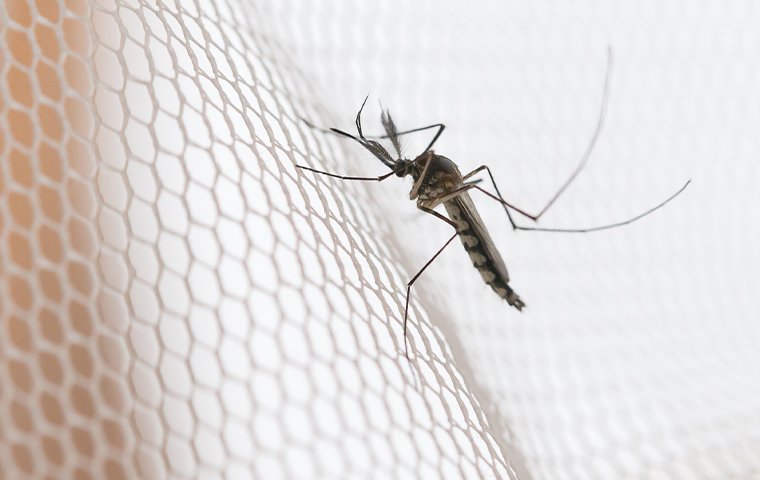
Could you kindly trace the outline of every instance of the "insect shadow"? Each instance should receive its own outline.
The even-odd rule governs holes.
[[[596,227],[569,229],[523,226],[516,223],[510,210],[535,222],[550,208],[584,168],[599,136],[605,119],[612,69],[612,52],[608,47],[607,56],[607,68],[601,107],[595,131],[577,167],[542,209],[536,214],[530,214],[505,200],[500,192],[490,169],[487,165],[482,165],[463,175],[452,160],[434,152],[432,148],[445,129],[445,125],[440,123],[403,131],[398,131],[387,109],[381,112],[381,121],[385,131],[384,135],[373,136],[363,135],[361,116],[368,97],[364,101],[355,118],[356,135],[335,128],[325,129],[319,128],[304,120],[309,127],[327,133],[332,133],[352,139],[364,147],[391,170],[386,174],[374,177],[340,175],[296,164],[301,169],[343,180],[372,181],[380,182],[395,175],[399,177],[411,176],[414,182],[409,195],[410,200],[415,200],[418,209],[447,223],[455,230],[446,242],[422,267],[407,284],[403,328],[405,354],[408,360],[407,324],[411,287],[420,276],[455,238],[459,237],[473,264],[485,282],[502,298],[515,308],[522,311],[526,304],[509,285],[509,276],[505,263],[487,230],[469,194],[470,190],[475,190],[502,204],[513,230],[571,233],[585,233],[619,227],[636,221],[663,207],[681,193],[692,180],[687,181],[679,190],[655,206],[627,220]],[[403,158],[399,136],[432,129],[436,129],[435,135],[423,152],[413,159]],[[485,170],[496,194],[491,193],[478,185],[482,179],[473,178]],[[395,152],[395,158],[379,143],[379,139],[389,139]],[[441,205],[445,208],[446,216],[434,209]]]

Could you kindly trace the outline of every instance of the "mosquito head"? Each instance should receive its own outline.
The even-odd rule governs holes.
[[[414,161],[407,159],[398,158],[400,159],[395,160],[393,167],[392,167],[396,175],[401,178],[407,175],[413,175],[414,165]]]
[[[381,108],[381,121],[385,131],[384,135],[368,137],[364,135],[362,125],[361,116],[368,97],[366,97],[356,116],[355,121],[358,137],[345,131],[334,128],[329,129],[334,133],[352,139],[360,144],[384,164],[392,170],[391,174],[395,174],[399,177],[410,175],[416,180],[421,176],[425,162],[421,160],[435,156],[431,149],[432,145],[440,135],[444,128],[442,123],[403,132],[399,132],[388,110]],[[399,137],[403,134],[426,130],[437,126],[438,130],[434,138],[425,150],[423,154],[414,159],[402,158],[402,149]],[[389,139],[395,153],[395,158],[378,140]]]

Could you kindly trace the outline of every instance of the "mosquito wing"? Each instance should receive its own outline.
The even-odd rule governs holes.
[[[473,264],[479,272],[484,281],[501,297],[505,299],[511,305],[519,309],[523,307],[524,303],[508,284],[509,278],[506,266],[487,230],[471,198],[467,192],[463,193],[445,202],[444,206],[449,216],[457,225],[457,231],[465,249],[470,257]]]

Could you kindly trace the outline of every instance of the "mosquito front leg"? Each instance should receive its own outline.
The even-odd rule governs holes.
[[[296,164],[296,167],[316,173],[343,180],[373,181],[382,181],[392,176],[401,171],[402,167],[397,168],[386,174],[375,177],[349,176],[341,175],[319,170],[309,167]]]
[[[396,135],[400,137],[400,136],[412,133],[420,132],[434,128],[439,128],[435,135],[433,139],[429,145],[425,150],[426,151],[430,149],[440,136],[445,128],[445,124],[437,123],[423,127],[420,127],[408,130],[397,132]],[[367,138],[382,139],[389,138],[388,134],[383,135],[375,136],[367,136]]]
[[[431,148],[440,136],[446,127],[445,124],[437,123],[431,125],[398,132],[395,134],[400,137],[407,134],[419,132],[434,128],[438,128],[438,130],[434,136],[434,138],[425,150],[426,151]],[[335,134],[341,136],[346,136],[340,131],[336,131],[336,129],[319,127],[315,125],[308,120],[302,117],[301,119],[309,128],[324,133]],[[382,135],[364,135],[364,138],[371,139],[385,139],[391,136],[387,134]]]
[[[417,197],[419,189],[426,178],[427,173],[430,165],[434,157],[433,153],[429,153],[426,160],[425,164],[419,177],[413,186],[409,196],[410,200],[414,200]]]
[[[387,133],[383,135],[364,135],[361,126],[361,113],[366,103],[368,97],[366,97],[356,117],[355,122],[359,136],[362,140],[371,139],[384,139],[392,137],[398,138],[403,135],[419,132],[435,128],[438,129],[433,138],[423,152],[424,153],[431,149],[443,132],[446,127],[443,123],[439,123],[398,132],[394,132],[391,134]],[[300,119],[309,127],[324,133],[331,133],[352,138],[356,140],[352,135],[338,129],[332,128],[328,129],[322,128],[316,126],[305,118]]]

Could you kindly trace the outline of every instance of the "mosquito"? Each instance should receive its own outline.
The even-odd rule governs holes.
[[[580,161],[572,173],[542,209],[536,214],[530,214],[503,199],[489,166],[482,165],[463,175],[452,160],[436,153],[432,148],[445,129],[445,125],[441,123],[399,132],[389,112],[381,108],[381,121],[385,131],[385,135],[373,136],[364,135],[361,120],[362,112],[367,101],[366,97],[354,120],[358,136],[335,128],[321,129],[305,121],[311,128],[349,138],[360,144],[392,171],[376,177],[350,176],[336,174],[300,165],[295,166],[304,170],[343,180],[370,181],[380,182],[395,175],[402,178],[408,175],[414,180],[409,196],[410,200],[415,201],[418,209],[439,219],[452,227],[454,232],[441,248],[429,259],[407,284],[403,325],[405,353],[408,360],[407,326],[410,296],[412,285],[457,236],[459,237],[473,264],[487,285],[511,306],[520,311],[527,305],[509,284],[510,280],[506,265],[478,212],[470,196],[470,191],[477,191],[500,203],[505,211],[513,230],[571,233],[585,233],[619,227],[636,221],[663,207],[681,193],[689,184],[691,179],[672,195],[652,208],[626,220],[597,227],[570,229],[523,226],[516,223],[510,210],[535,222],[554,204],[585,166],[603,127],[609,94],[612,65],[612,53],[608,48],[607,57],[607,68],[600,112],[594,133]],[[432,129],[437,129],[433,138],[424,151],[413,159],[402,157],[400,136]],[[482,180],[474,177],[485,170],[494,189],[495,195],[479,185]],[[379,139],[389,139],[396,154],[395,158],[379,143]],[[446,215],[434,210],[441,205],[445,209]]]

